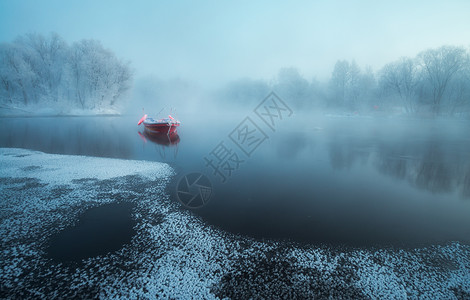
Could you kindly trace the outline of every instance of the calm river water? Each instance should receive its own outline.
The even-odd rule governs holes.
[[[170,189],[175,202],[177,182],[187,173],[196,172],[206,174],[213,187],[212,196],[208,205],[192,211],[209,223],[228,231],[261,238],[277,238],[312,243],[325,243],[355,245],[395,245],[412,246],[458,240],[467,244],[470,240],[470,124],[466,121],[445,121],[360,117],[295,115],[278,121],[275,127],[270,127],[254,114],[233,113],[229,116],[210,116],[199,118],[189,114],[179,116],[182,124],[173,138],[149,136],[136,124],[140,116],[124,117],[61,117],[39,118],[0,118],[0,146],[25,148],[51,153],[83,155],[168,162],[178,172]]]

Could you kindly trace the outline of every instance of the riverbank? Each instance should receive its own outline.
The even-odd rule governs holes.
[[[14,118],[17,117],[47,117],[70,116],[117,116],[122,114],[118,109],[111,108],[101,109],[103,108],[91,109],[83,109],[67,107],[62,108],[58,107],[46,107],[42,105],[23,107],[18,107],[1,105],[0,108],[0,117]]]
[[[167,164],[152,162],[51,154],[21,149],[0,148],[0,208],[1,214],[0,231],[1,241],[0,264],[1,298],[73,298],[192,298],[206,299],[227,298],[325,298],[346,299],[377,298],[384,299],[397,298],[464,299],[470,297],[470,247],[457,242],[414,249],[371,248],[359,249],[306,245],[266,240],[262,241],[227,233],[204,223],[197,217],[170,199],[169,184],[175,174]],[[90,257],[60,261],[47,255],[53,238],[65,230],[80,226],[81,216],[94,208],[120,203],[132,203],[131,216],[135,233],[130,242],[123,244],[120,249]]]

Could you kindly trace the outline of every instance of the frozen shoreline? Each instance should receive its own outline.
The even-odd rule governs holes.
[[[0,257],[0,297],[55,297],[150,298],[257,298],[373,298],[470,298],[470,247],[459,243],[415,249],[341,249],[327,246],[317,247],[273,241],[260,241],[227,233],[206,224],[171,200],[167,189],[174,172],[168,165],[160,163],[79,156],[55,155],[21,149],[0,148],[0,213],[0,233],[2,237]],[[45,257],[44,252],[48,239],[57,232],[74,225],[85,210],[108,203],[117,203],[122,201],[135,203],[133,217],[136,221],[136,233],[130,244],[115,252],[83,260],[81,264],[55,263]]]
[[[23,117],[52,117],[75,116],[109,116],[107,115],[118,116],[122,114],[119,110],[111,108],[105,109],[95,109],[89,110],[74,108],[68,108],[64,109],[52,107],[45,107],[41,106],[35,107],[12,107],[0,106],[0,117],[8,118]]]

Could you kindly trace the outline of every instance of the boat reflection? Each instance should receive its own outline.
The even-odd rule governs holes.
[[[174,158],[176,158],[178,150],[178,145],[180,141],[180,138],[176,130],[168,133],[163,133],[158,131],[154,131],[146,128],[142,131],[144,132],[138,131],[138,133],[142,140],[146,143],[149,141],[157,145],[157,149],[159,153],[162,158],[166,158],[166,152],[167,152],[166,148],[174,147]]]

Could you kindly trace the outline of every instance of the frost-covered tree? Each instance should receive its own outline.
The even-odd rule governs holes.
[[[296,68],[290,67],[292,68],[282,68],[279,72],[275,80],[274,79],[273,89],[278,93],[280,97],[290,101],[297,107],[304,107],[312,101],[310,94],[310,85],[308,81],[304,78]]]
[[[0,45],[0,103],[11,106],[27,106],[33,104],[52,106],[60,104],[64,106],[75,106],[85,109],[113,107],[131,86],[132,74],[128,64],[117,59],[113,52],[104,48],[100,42],[92,40],[83,40],[70,46],[59,36],[53,33],[46,37],[39,34],[30,34],[19,37],[12,43],[5,43]]]
[[[348,77],[348,91],[347,89],[348,94],[347,101],[347,106],[355,110],[358,106],[359,97],[361,93],[361,89],[360,82],[361,84],[362,75],[361,70],[355,61],[354,60],[349,64]]]
[[[31,104],[31,99],[34,98],[32,88],[37,80],[37,76],[33,71],[31,67],[24,58],[22,54],[22,50],[18,45],[0,44],[0,76],[2,84],[0,87],[1,89],[1,102],[4,104],[19,105],[23,105],[25,106]]]
[[[332,106],[344,106],[345,104],[349,82],[349,62],[345,60],[338,60],[335,65],[330,81],[330,88],[332,95]]]
[[[59,93],[61,86],[68,48],[64,40],[54,33],[47,37],[37,34],[30,34],[17,38],[15,43],[20,50],[24,61],[28,64],[35,76],[31,88],[31,93],[36,101],[42,100],[43,101],[48,100],[53,102],[57,102],[59,98]]]
[[[377,97],[377,82],[376,77],[373,70],[370,66],[366,66],[365,70],[360,75],[358,88],[359,94],[359,101],[358,105],[365,106],[370,110],[371,109],[378,104]]]
[[[106,106],[113,106],[116,102],[129,88],[132,75],[128,64],[123,63],[117,59],[111,51],[104,48],[99,41],[91,40],[83,40],[72,45],[69,60],[70,67],[69,78],[73,88],[75,101],[83,108],[92,108]]]
[[[241,78],[243,79],[236,80],[229,83],[222,89],[217,93],[217,97],[220,97],[225,102],[232,103],[238,105],[253,104],[257,103],[263,99],[270,91],[269,85],[265,82],[261,80],[255,80],[247,78]]]
[[[369,101],[376,84],[374,75],[371,68],[367,68],[365,72],[362,72],[360,68],[354,60],[351,63],[345,60],[338,60],[335,65],[329,84],[331,99],[331,106],[347,108],[351,110],[355,110],[362,106],[365,103]]]

